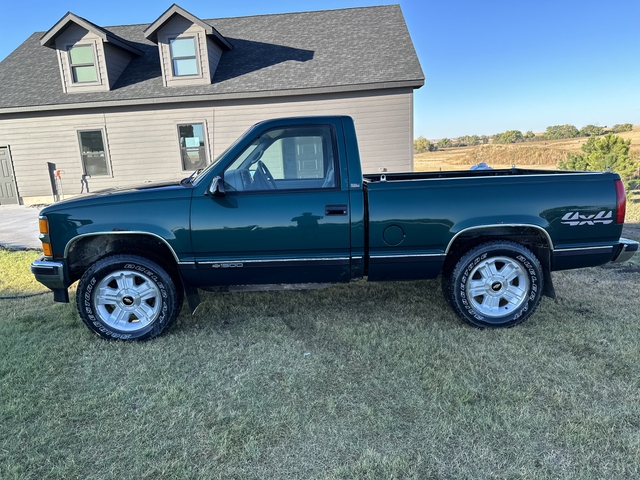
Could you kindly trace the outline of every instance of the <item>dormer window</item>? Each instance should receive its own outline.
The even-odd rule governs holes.
[[[195,37],[188,37],[186,38],[177,38],[169,40],[170,48],[170,52],[173,68],[173,76],[179,76],[198,75],[198,67],[197,63]]]
[[[144,31],[145,38],[157,44],[162,72],[163,85],[167,87],[177,87],[199,85],[210,85],[223,52],[232,49],[232,45],[211,25],[198,18],[174,4]]]
[[[97,82],[98,80],[95,63],[95,59],[93,47],[92,45],[76,45],[68,48],[69,57],[69,61],[72,73],[73,83],[82,83]]]
[[[69,12],[48,31],[40,40],[41,45],[56,50],[63,90],[66,93],[81,93],[110,91],[132,58],[144,54],[141,50],[112,33],[74,14]]]

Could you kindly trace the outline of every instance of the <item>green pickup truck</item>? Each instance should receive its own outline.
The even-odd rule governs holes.
[[[128,340],[147,340],[164,332],[178,315],[185,297],[193,312],[200,301],[198,289],[220,290],[239,285],[274,285],[302,287],[314,284],[349,282],[367,277],[370,281],[425,279],[441,275],[444,295],[461,319],[477,327],[511,327],[532,315],[542,296],[555,296],[550,272],[628,260],[638,248],[638,243],[620,237],[625,215],[625,191],[618,174],[607,172],[571,172],[513,169],[363,175],[353,119],[343,116],[275,119],[254,125],[210,166],[181,181],[104,191],[51,205],[40,212],[40,235],[45,254],[30,266],[37,280],[54,291],[54,301],[69,302],[68,287],[79,279],[76,296],[77,309],[85,324],[101,337]]]

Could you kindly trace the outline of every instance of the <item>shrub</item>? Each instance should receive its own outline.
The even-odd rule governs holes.
[[[493,137],[493,143],[502,143],[500,144],[516,143],[524,141],[524,137],[521,131],[517,130],[509,130],[502,133],[496,134]]]
[[[626,140],[616,135],[610,133],[600,138],[590,137],[582,147],[583,154],[576,154],[568,153],[565,161],[560,161],[557,168],[565,170],[579,170],[604,171],[608,167],[613,171],[617,172],[623,179],[628,180],[634,173],[638,167],[638,163],[629,154],[631,140]]]
[[[585,137],[602,135],[604,133],[604,129],[601,127],[593,125],[587,125],[582,128],[579,133],[580,135]]]
[[[432,151],[432,147],[431,142],[430,143],[425,137],[421,136],[414,140],[414,152],[417,153],[423,153],[428,151]]]
[[[620,133],[630,131],[632,131],[633,127],[634,126],[630,123],[626,123],[622,124],[617,124],[612,127],[611,131],[614,133]]]
[[[579,136],[580,132],[574,125],[566,124],[564,125],[548,126],[545,132],[544,137],[550,140],[559,139],[573,138]]]
[[[444,138],[439,141],[438,140],[437,146],[440,148],[452,147],[452,143],[450,139],[448,138]]]

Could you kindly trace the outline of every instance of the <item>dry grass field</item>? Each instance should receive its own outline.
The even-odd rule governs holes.
[[[559,161],[565,159],[568,152],[577,153],[581,151],[581,146],[588,141],[586,137],[569,139],[540,141],[506,145],[486,145],[471,147],[452,148],[414,155],[414,171],[465,170],[477,163],[484,162],[495,168],[507,168],[515,165],[520,168],[556,168]],[[618,134],[625,139],[631,139],[631,152],[640,155],[640,126],[635,126],[633,131]]]
[[[631,153],[640,153],[640,125],[635,125],[632,131],[617,134],[626,140],[631,139],[632,143],[631,144]]]

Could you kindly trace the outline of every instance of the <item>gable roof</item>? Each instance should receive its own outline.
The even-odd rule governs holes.
[[[231,44],[211,25],[206,23],[177,5],[173,4],[153,23],[143,31],[145,38],[157,44],[157,31],[175,16],[179,15],[204,29],[206,35],[211,36],[218,45],[225,50],[229,50],[233,48]]]
[[[41,46],[39,40],[44,34],[36,32],[0,63],[0,113],[145,104],[248,98],[365,90],[400,87],[419,88],[424,84],[424,77],[399,5],[204,20],[214,26],[235,48],[222,54],[211,85],[163,87],[158,47],[143,34],[151,25],[133,25],[102,28],[106,32],[124,40],[143,53],[131,60],[111,91],[103,92],[65,94],[60,87],[60,75],[55,51]]]
[[[48,31],[44,34],[40,40],[41,45],[54,49],[56,48],[55,41],[56,37],[60,34],[72,23],[76,24],[95,34],[105,42],[110,43],[136,55],[141,55],[143,52],[116,35],[96,25],[89,21],[70,12],[65,15]]]

